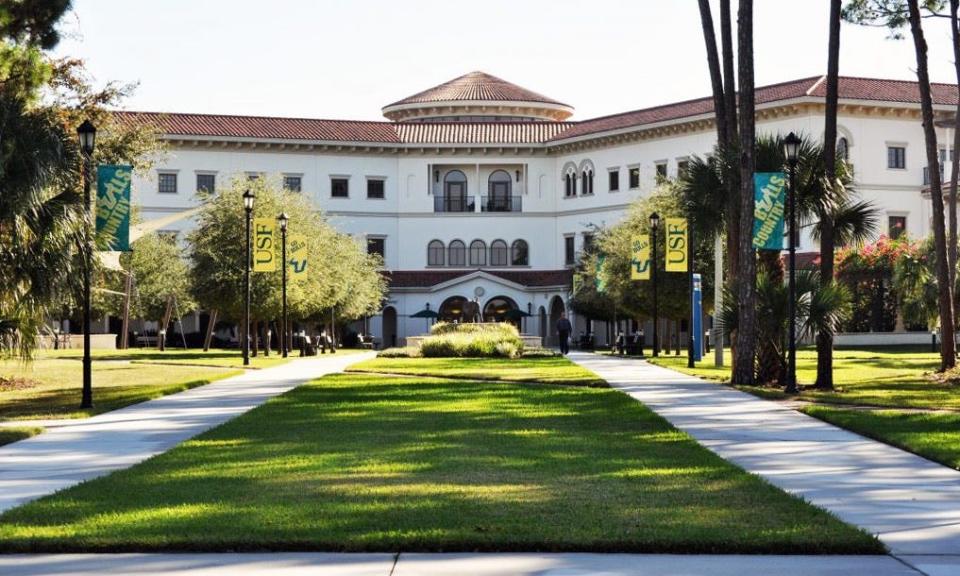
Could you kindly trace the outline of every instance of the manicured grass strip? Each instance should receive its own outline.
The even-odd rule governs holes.
[[[169,365],[174,364],[214,367],[228,367],[239,368],[243,367],[241,350],[212,349],[206,352],[199,349],[182,349],[169,347],[162,352],[155,348],[133,348],[125,350],[94,350],[93,355],[95,360],[112,361],[126,360],[137,363],[153,363]],[[286,363],[290,359],[283,359],[281,354],[275,350],[268,356],[264,356],[262,349],[257,356],[251,356],[251,368],[266,368]],[[37,354],[37,360],[53,358],[81,360],[82,350],[71,349],[56,351],[42,351]],[[295,351],[294,356],[299,354]]]
[[[387,551],[607,551],[711,553],[882,553],[883,547],[875,538],[727,463],[621,392],[602,388],[476,383],[461,380],[340,374],[305,385],[145,463],[9,511],[0,518],[0,551],[147,551],[170,550],[236,551],[267,550]]]
[[[28,438],[43,432],[43,428],[35,427],[0,427],[0,446]]]
[[[895,408],[960,409],[960,386],[935,382],[927,378],[926,374],[936,370],[939,365],[939,354],[908,349],[881,349],[872,350],[837,350],[834,355],[835,391],[823,392],[809,388],[804,389],[800,397],[807,400],[837,404],[855,404]],[[730,381],[730,364],[728,352],[725,368],[714,368],[712,356],[708,356],[693,369],[686,368],[686,355],[649,358],[652,363],[685,373],[720,381]],[[798,381],[804,385],[812,385],[816,376],[816,353],[812,350],[798,351]],[[747,391],[766,398],[779,399],[785,397],[780,389],[742,387]]]
[[[924,413],[889,410],[880,411],[847,409],[821,406],[809,406],[801,410],[806,413],[817,418],[863,435],[912,452],[955,469],[960,469],[960,414],[942,413]]]
[[[34,387],[10,390],[0,390],[0,420],[19,419],[68,418],[86,417],[185,390],[242,373],[238,369],[171,365],[136,364],[124,361],[94,361],[93,369],[94,408],[80,411],[82,366],[78,360],[61,358],[39,358],[29,365],[13,361],[0,361],[0,374],[17,376],[29,379],[35,383]]]
[[[595,374],[561,356],[555,357],[538,357],[511,359],[497,358],[376,358],[356,364],[348,368],[348,372],[382,373],[455,378],[494,380],[513,382],[532,382],[580,386],[607,387],[606,383]]]

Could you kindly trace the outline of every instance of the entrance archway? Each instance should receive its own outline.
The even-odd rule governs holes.
[[[397,346],[397,312],[394,307],[390,306],[384,309],[382,315],[382,324],[383,328],[382,341],[382,346],[385,348]]]
[[[548,329],[548,336],[546,341],[551,345],[559,345],[559,341],[556,332],[556,326],[561,316],[561,314],[565,312],[565,306],[562,299],[558,296],[554,296],[550,303],[550,315]],[[574,336],[572,333],[571,338]]]
[[[468,301],[465,297],[459,296],[453,296],[443,301],[438,311],[438,321],[451,322],[463,322],[464,307]]]
[[[519,322],[515,316],[512,320],[507,314],[512,310],[519,309],[514,300],[504,296],[497,296],[488,300],[483,310],[483,318],[485,322],[510,322],[519,328]]]

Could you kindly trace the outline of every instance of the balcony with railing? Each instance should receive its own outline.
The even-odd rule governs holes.
[[[434,212],[441,213],[470,213],[475,212],[475,203],[474,196],[467,196],[454,195],[450,196],[434,196]]]
[[[522,196],[516,195],[511,196],[481,196],[481,210],[484,212],[522,212]]]
[[[928,166],[923,166],[923,186],[930,186],[930,174]],[[939,163],[939,169],[941,182],[944,182],[945,167],[945,163]]]

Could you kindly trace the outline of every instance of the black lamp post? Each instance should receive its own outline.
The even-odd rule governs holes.
[[[286,253],[287,243],[287,227],[289,219],[287,214],[283,211],[278,217],[281,232],[282,246],[282,310],[281,333],[281,349],[283,358],[288,357],[287,334],[288,329],[287,308],[287,257]]]
[[[658,296],[658,288],[657,284],[658,278],[658,256],[657,244],[660,216],[655,212],[650,215],[649,220],[651,230],[652,272],[654,311],[653,334],[653,356],[658,358],[659,354],[658,327],[659,319]]]
[[[89,120],[85,120],[77,129],[79,144],[83,157],[84,218],[83,287],[83,332],[84,342],[82,366],[82,391],[81,408],[89,408],[93,407],[92,390],[92,368],[90,323],[91,319],[91,273],[93,248],[91,244],[91,182],[92,158],[95,146],[96,134],[96,128]]]
[[[249,334],[250,322],[251,290],[250,274],[251,272],[251,230],[254,206],[256,196],[249,188],[243,195],[244,208],[246,217],[245,248],[245,262],[244,267],[245,289],[244,322],[243,333],[244,340],[243,345],[243,365],[247,367],[250,363],[250,338]]]
[[[792,131],[785,139],[783,143],[783,152],[790,170],[789,203],[789,237],[788,241],[789,257],[788,308],[789,323],[788,334],[788,364],[786,388],[787,393],[794,394],[798,392],[796,376],[796,289],[795,282],[796,260],[797,227],[796,220],[796,171],[801,140]]]

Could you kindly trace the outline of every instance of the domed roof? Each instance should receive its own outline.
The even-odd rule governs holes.
[[[383,107],[383,115],[394,121],[472,117],[493,117],[503,120],[513,118],[520,121],[539,120],[565,121],[573,112],[573,108],[565,104],[481,71],[474,71]]]

